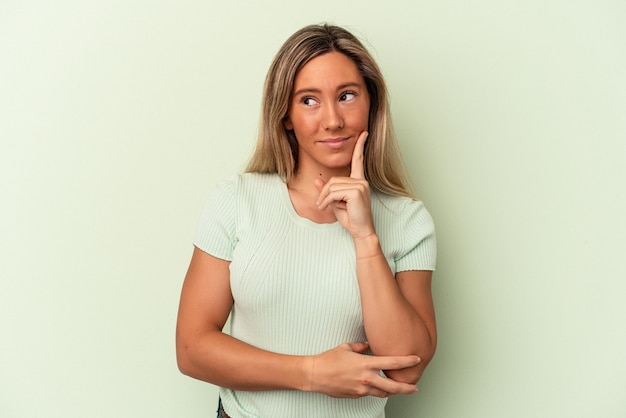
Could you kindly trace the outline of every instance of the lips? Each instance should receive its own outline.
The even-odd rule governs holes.
[[[342,138],[329,138],[319,141],[321,143],[331,148],[340,148],[344,146],[349,140],[349,137],[344,137]]]

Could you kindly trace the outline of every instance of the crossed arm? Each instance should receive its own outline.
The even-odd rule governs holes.
[[[289,389],[319,392],[330,396],[352,398],[369,395],[384,397],[394,394],[408,394],[416,391],[415,383],[430,355],[426,349],[414,343],[400,343],[384,340],[399,331],[396,340],[404,340],[416,331],[399,328],[407,325],[412,326],[415,318],[399,321],[394,325],[375,315],[366,315],[366,325],[377,326],[378,321],[383,326],[380,333],[368,332],[369,344],[376,355],[362,355],[369,345],[362,342],[348,342],[326,352],[313,356],[293,356],[274,353],[256,348],[222,332],[233,303],[229,282],[229,262],[214,257],[195,247],[182,290],[176,333],[176,349],[179,368],[186,375],[221,386],[241,390],[266,390]],[[369,306],[376,307],[379,302],[366,299],[363,303],[365,308]],[[358,265],[368,268],[377,261],[373,259]],[[380,376],[379,370],[384,370],[391,379]],[[423,332],[419,332],[409,340],[417,340]],[[377,293],[383,289],[372,287]]]
[[[376,356],[395,355],[419,355],[420,363],[406,369],[385,370],[385,374],[396,381],[415,384],[434,355],[437,339],[434,308],[431,291],[432,271],[423,270],[399,272],[394,276],[385,258],[375,229],[371,207],[369,186],[364,175],[364,147],[368,132],[363,132],[358,138],[353,152],[350,177],[333,177],[327,182],[317,179],[316,184],[319,194],[317,203],[320,210],[331,208],[338,220],[352,236],[356,252],[356,267],[366,334],[372,351]]]

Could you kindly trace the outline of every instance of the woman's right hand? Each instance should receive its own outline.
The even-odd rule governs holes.
[[[309,375],[309,385],[305,390],[322,393],[332,397],[345,398],[357,398],[365,396],[387,397],[396,394],[408,394],[415,393],[418,388],[414,385],[398,382],[388,378],[381,374],[381,370],[398,370],[414,366],[421,361],[418,357],[413,355],[403,356],[374,356],[362,354],[368,349],[368,343],[344,343],[335,348],[314,356],[306,357],[304,366]]]

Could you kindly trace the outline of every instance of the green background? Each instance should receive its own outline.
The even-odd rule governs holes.
[[[217,181],[241,170],[254,144],[263,78],[272,57],[286,37],[305,24],[327,21],[349,27],[369,45],[389,82],[394,118],[402,150],[420,196],[433,214],[438,228],[439,261],[434,284],[440,336],[439,349],[415,396],[391,398],[387,412],[390,418],[626,417],[626,220],[626,2],[614,0],[448,1],[198,1],[69,1],[0,1],[0,413],[1,417],[213,417],[217,394],[215,387],[181,375],[175,365],[174,332],[179,291],[191,252],[191,241],[204,200]]]

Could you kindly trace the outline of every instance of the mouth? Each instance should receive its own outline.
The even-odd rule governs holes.
[[[318,141],[321,143],[329,147],[334,148],[339,148],[343,146],[349,141],[350,137],[341,137],[337,138],[328,138]]]

